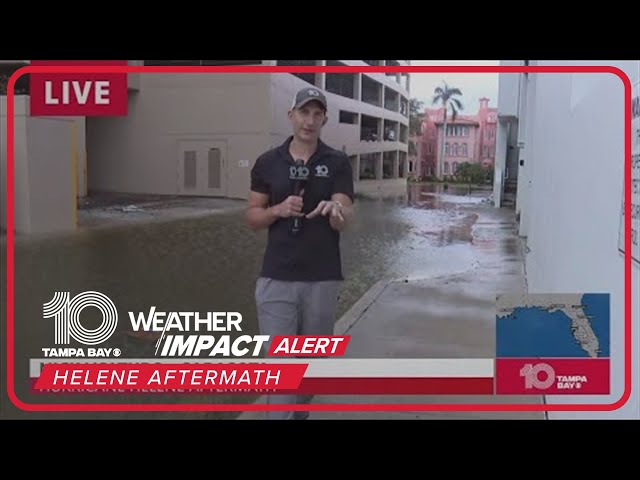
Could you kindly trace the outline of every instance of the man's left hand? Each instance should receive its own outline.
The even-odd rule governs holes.
[[[339,202],[330,200],[322,200],[314,210],[306,215],[306,218],[310,219],[320,215],[326,216],[329,215],[332,222],[335,221],[340,223],[344,223],[343,208]]]

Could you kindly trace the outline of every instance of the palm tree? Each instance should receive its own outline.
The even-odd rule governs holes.
[[[463,106],[459,99],[455,98],[457,96],[462,96],[462,92],[458,88],[450,87],[444,81],[442,86],[436,87],[434,90],[434,94],[432,104],[440,104],[444,111],[444,116],[442,140],[440,147],[440,166],[438,175],[441,179],[444,174],[444,155],[447,132],[448,109],[450,108],[452,113],[451,118],[454,123],[459,111],[463,110]]]

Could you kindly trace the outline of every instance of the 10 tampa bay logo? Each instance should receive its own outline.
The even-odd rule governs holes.
[[[111,299],[102,293],[95,291],[85,291],[71,298],[70,292],[55,292],[53,298],[43,305],[43,318],[47,319],[52,318],[54,322],[54,343],[57,347],[46,347],[42,349],[45,358],[56,357],[98,357],[121,356],[121,351],[116,348],[110,348],[96,347],[109,339],[115,331],[118,323],[118,314],[115,305]],[[96,328],[88,328],[81,323],[82,311],[89,307],[97,308],[102,318]],[[72,340],[85,347],[71,347]]]

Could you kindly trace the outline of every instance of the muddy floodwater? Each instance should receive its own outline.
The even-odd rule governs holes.
[[[125,358],[154,357],[155,336],[133,335],[127,312],[148,312],[151,306],[163,312],[232,311],[242,313],[242,334],[258,334],[255,316],[254,287],[266,241],[266,232],[252,232],[243,224],[241,212],[234,212],[164,222],[140,223],[96,229],[81,229],[71,234],[17,238],[15,247],[14,310],[15,342],[15,389],[19,398],[26,402],[66,403],[70,401],[144,403],[186,402],[230,402],[227,395],[199,396],[132,395],[124,395],[116,399],[99,395],[34,395],[29,388],[29,359],[42,358],[42,347],[54,347],[52,319],[43,319],[43,305],[51,300],[56,292],[71,292],[72,296],[80,292],[91,290],[104,293],[114,302],[120,315],[117,333],[103,346],[119,348]],[[471,247],[473,227],[478,217],[477,209],[491,209],[487,191],[468,192],[466,187],[456,190],[424,185],[408,186],[406,194],[377,198],[357,198],[354,221],[342,240],[342,256],[346,279],[340,294],[339,315],[344,314],[374,283],[386,278],[420,278],[430,276],[440,249],[453,245]],[[6,237],[2,241],[2,342],[6,341]],[[86,329],[101,321],[98,309],[86,308],[81,319]],[[84,415],[96,418],[102,416],[131,418],[144,415],[134,412],[94,413]],[[225,418],[236,414],[204,412],[200,416]],[[21,416],[20,410],[11,408],[7,416]],[[146,414],[170,418],[172,414],[164,412]],[[2,381],[6,381],[6,366],[3,354]],[[248,401],[251,397],[236,396],[233,401]],[[46,417],[54,414],[31,414]]]

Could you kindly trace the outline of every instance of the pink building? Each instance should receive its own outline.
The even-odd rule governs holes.
[[[486,167],[494,166],[497,122],[497,108],[488,108],[489,98],[481,98],[479,112],[475,115],[458,115],[455,122],[451,121],[450,111],[447,118],[447,132],[444,151],[444,159],[440,158],[440,147],[442,139],[443,121],[443,109],[426,109],[421,128],[421,135],[416,139],[417,153],[417,160],[414,169],[414,174],[419,177],[445,177],[452,176],[460,164],[465,162],[481,164]]]

